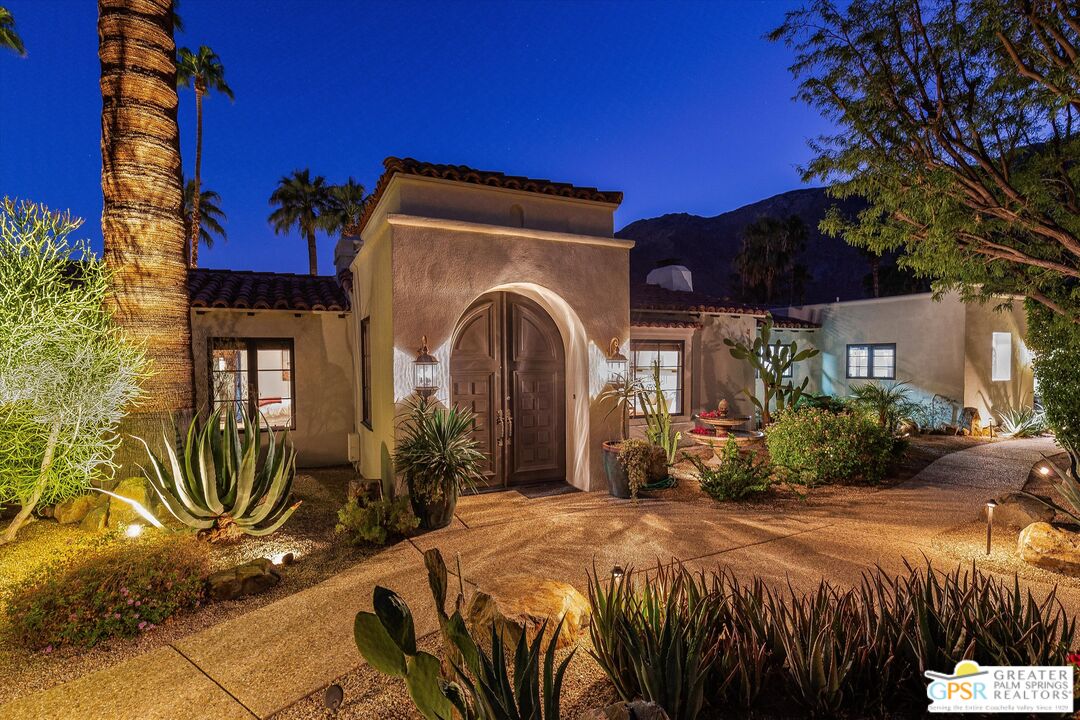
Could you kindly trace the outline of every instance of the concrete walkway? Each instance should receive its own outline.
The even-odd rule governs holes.
[[[404,597],[414,611],[418,637],[438,630],[420,552],[437,546],[450,563],[460,553],[465,581],[474,586],[503,573],[527,570],[584,587],[585,570],[594,565],[603,572],[615,565],[645,568],[677,556],[693,568],[729,567],[736,572],[808,588],[824,577],[839,583],[857,583],[861,572],[877,564],[890,571],[901,570],[904,557],[920,562],[923,554],[942,565],[955,565],[932,547],[933,536],[972,520],[989,497],[1021,487],[1041,455],[1057,452],[1052,440],[1034,439],[980,445],[939,459],[910,481],[854,501],[775,511],[661,501],[622,502],[604,494],[573,493],[532,500],[513,491],[463,498],[452,526],[398,545],[318,585],[128,661],[0,707],[0,718],[166,719],[207,718],[265,718],[325,686],[362,663],[352,639],[353,616],[369,606],[374,584],[390,587]]]

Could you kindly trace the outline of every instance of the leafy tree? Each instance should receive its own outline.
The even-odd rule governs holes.
[[[82,221],[29,202],[0,201],[0,503],[17,502],[22,508],[0,538],[0,544],[10,542],[38,505],[64,499],[87,489],[95,473],[111,465],[112,454],[119,440],[116,430],[125,408],[136,398],[145,361],[141,350],[125,340],[105,304],[110,278],[103,262],[94,256],[85,242],[69,243],[67,237],[79,227]]]
[[[315,232],[321,225],[320,218],[331,210],[333,204],[331,189],[323,176],[311,177],[308,169],[294,170],[292,174],[281,178],[269,201],[271,205],[278,205],[268,218],[276,234],[285,234],[295,227],[299,230],[306,240],[308,247],[309,269],[311,275],[318,275],[316,237]]]
[[[221,197],[215,190],[201,189],[199,193],[199,215],[201,227],[198,237],[207,248],[212,248],[216,239],[227,240],[227,234],[222,224],[228,218],[221,208]],[[190,225],[194,213],[195,179],[187,181],[184,186],[184,216],[186,237],[194,237]]]
[[[749,294],[766,303],[771,303],[779,297],[781,287],[786,284],[790,302],[794,301],[797,295],[801,295],[801,286],[806,274],[806,268],[797,262],[798,255],[804,249],[807,235],[805,224],[796,214],[785,219],[763,216],[744,228],[741,250],[735,257],[735,265],[742,283],[744,294]]]
[[[853,222],[831,213],[822,224],[823,231],[844,236],[851,244],[878,252],[903,251],[899,264],[935,281],[935,291],[957,290],[965,300],[999,301],[1002,296],[1023,296],[1046,312],[1031,314],[1037,337],[1040,322],[1055,327],[1038,341],[1040,356],[1056,357],[1061,348],[1076,348],[1080,324],[1080,84],[1080,25],[1073,2],[1004,2],[1000,0],[856,0],[843,6],[828,0],[817,0],[791,13],[770,37],[786,41],[796,51],[793,73],[800,82],[798,96],[836,123],[838,131],[810,143],[816,155],[804,170],[804,178],[829,181],[836,197],[863,196],[870,204]],[[1046,376],[1052,361],[1035,362],[1040,384],[1052,380],[1075,388],[1045,395],[1050,425],[1075,455],[1080,444],[1079,373]]]
[[[359,225],[365,205],[365,188],[351,176],[346,183],[330,187],[327,207],[319,218],[319,224],[326,232],[332,234],[339,233],[344,237],[358,238],[360,231]]]
[[[6,7],[0,6],[0,47],[8,48],[12,50],[22,57],[26,57],[26,51],[22,41],[16,30],[14,18],[12,14]]]
[[[218,55],[204,44],[195,53],[185,47],[178,50],[176,64],[177,87],[193,87],[195,97],[197,122],[194,185],[190,218],[186,221],[190,234],[189,259],[191,267],[197,267],[199,242],[203,224],[200,217],[201,195],[201,172],[203,133],[203,98],[209,92],[218,91],[226,96],[231,100],[235,98],[233,92],[225,80],[225,71]]]
[[[1045,410],[1045,421],[1053,431],[1059,443],[1070,455],[1072,477],[1080,480],[1080,387],[1080,334],[1072,322],[1033,301],[1027,301],[1028,333],[1027,343],[1034,352],[1034,369],[1039,382],[1039,391]]]

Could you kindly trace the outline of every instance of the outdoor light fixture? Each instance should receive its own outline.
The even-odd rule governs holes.
[[[1044,476],[1046,476],[1050,474],[1050,468],[1044,465],[1039,468],[1039,473]]]
[[[625,574],[624,570],[621,566],[617,565],[612,568],[612,575],[614,579],[621,579]]]
[[[124,532],[127,538],[136,538],[141,535],[144,527],[140,524],[134,523],[136,524],[131,524],[126,527]]]
[[[620,343],[619,339],[613,337],[610,343],[607,362],[608,368],[608,383],[614,386],[622,384],[627,376],[629,365],[628,358],[620,352]]]
[[[436,378],[436,373],[439,360],[429,353],[426,336],[422,336],[422,344],[414,361],[414,387],[416,394],[429,399],[438,389],[438,384]]]
[[[987,529],[986,552],[987,557],[991,554],[992,528],[993,524],[993,511],[997,504],[994,500],[989,500],[986,505],[987,509]]]

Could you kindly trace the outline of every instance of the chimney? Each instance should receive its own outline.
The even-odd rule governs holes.
[[[645,282],[650,285],[656,285],[672,291],[693,292],[692,275],[688,268],[679,264],[663,264],[650,271]]]
[[[343,236],[337,242],[334,249],[334,262],[336,274],[340,277],[343,272],[349,270],[352,262],[359,250],[362,244],[359,238],[348,236]]]

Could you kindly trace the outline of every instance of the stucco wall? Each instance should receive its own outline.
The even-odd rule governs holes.
[[[978,408],[982,417],[999,416],[1003,410],[1031,405],[1033,401],[1034,383],[1031,354],[1024,342],[1027,330],[1026,317],[1022,301],[1013,301],[1011,309],[996,312],[993,305],[970,304],[966,306],[966,332],[964,373],[965,379],[964,404]],[[994,332],[1011,333],[1012,339],[1011,379],[1007,381],[992,381],[992,336]]]
[[[395,400],[405,399],[411,391],[412,360],[421,337],[427,335],[430,351],[441,360],[440,400],[448,401],[448,345],[460,316],[477,297],[492,290],[510,290],[531,298],[547,310],[562,333],[567,365],[567,482],[586,490],[605,489],[600,444],[618,434],[618,420],[595,401],[602,389],[606,370],[606,349],[612,337],[619,338],[626,353],[629,336],[629,248],[633,244],[607,237],[561,236],[551,233],[508,230],[459,222],[440,223],[402,215],[389,215],[392,239],[393,344],[395,357]]]
[[[964,399],[965,375],[965,307],[956,296],[950,295],[936,303],[928,293],[906,296],[788,308],[784,314],[820,323],[823,327],[816,332],[818,346],[822,351],[820,358],[820,387],[822,392],[841,396],[849,394],[851,385],[865,380],[847,378],[846,353],[847,345],[865,343],[896,343],[896,381],[908,381],[919,397],[931,397],[936,393],[960,401]]]
[[[353,428],[353,363],[347,328],[350,314],[276,311],[247,311],[211,309],[192,311],[192,340],[197,408],[205,412],[208,401],[209,338],[292,338],[294,346],[295,406],[296,426],[290,436],[298,452],[298,464],[303,468],[347,463],[347,435]]]
[[[359,327],[362,320],[368,317],[371,348],[371,406],[372,416],[370,428],[362,423],[362,398],[359,390],[360,378],[358,363],[356,378],[357,391],[355,425],[360,436],[359,472],[364,478],[384,480],[392,485],[393,473],[391,456],[394,444],[394,354],[393,285],[391,237],[389,225],[370,226],[373,232],[366,233],[364,243],[352,265],[353,277],[353,332],[357,339],[356,352],[359,358]]]

